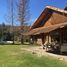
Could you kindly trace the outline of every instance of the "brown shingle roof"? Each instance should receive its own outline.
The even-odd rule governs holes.
[[[25,35],[34,35],[42,33],[46,33],[50,32],[59,28],[62,28],[67,25],[67,22],[59,24],[58,24],[46,27],[41,27],[34,29],[33,29],[29,32]]]
[[[42,21],[44,17],[45,19],[47,15],[48,14],[49,10],[50,9],[54,11],[58,11],[58,12],[67,14],[67,10],[63,10],[55,7],[50,6],[46,6],[46,7],[39,17],[32,26],[31,29],[32,29],[37,26],[37,24],[41,22],[41,19]]]
[[[55,7],[50,6],[46,6],[46,8],[50,9],[63,13],[67,14],[67,11],[65,10],[60,9]]]

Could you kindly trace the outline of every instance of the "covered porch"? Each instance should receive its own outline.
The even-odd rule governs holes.
[[[63,52],[67,52],[67,22],[65,23],[58,24],[48,27],[43,27],[35,29],[34,29],[30,32],[27,34],[32,35],[33,38],[34,36],[34,41],[36,38],[36,42],[39,37],[42,41],[43,48],[47,49],[45,50],[47,51],[51,49],[51,50],[60,51],[62,53]],[[44,46],[45,46],[45,47],[44,48]]]

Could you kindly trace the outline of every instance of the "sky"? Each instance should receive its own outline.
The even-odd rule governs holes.
[[[64,9],[65,6],[67,6],[67,0],[30,0],[30,3],[29,4],[31,17],[29,22],[27,22],[31,25],[34,23],[41,13],[45,8],[47,6],[52,6],[62,9]],[[0,0],[0,24],[4,22],[4,23],[8,24],[8,22],[6,20],[6,14],[8,13],[7,10],[7,0]],[[20,22],[17,22],[17,26],[19,23]]]

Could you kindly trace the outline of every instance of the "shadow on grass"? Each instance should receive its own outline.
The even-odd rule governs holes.
[[[21,43],[13,43],[15,44],[11,43],[0,43],[0,45],[32,45],[29,43],[24,42],[23,44]]]
[[[21,45],[23,44],[19,44],[7,43],[0,43],[0,45]]]
[[[55,55],[60,55],[67,56],[67,52],[62,52],[62,53],[59,51],[47,51],[48,53],[57,54]]]

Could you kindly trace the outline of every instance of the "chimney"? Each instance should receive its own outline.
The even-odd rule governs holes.
[[[65,7],[64,10],[67,10],[67,7]]]

